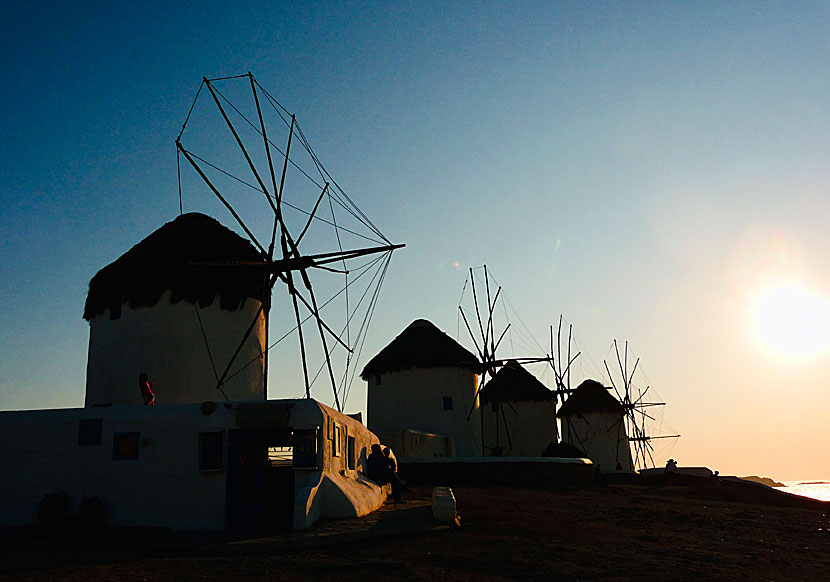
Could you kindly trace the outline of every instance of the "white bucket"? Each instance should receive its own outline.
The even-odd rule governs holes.
[[[450,523],[454,522],[456,514],[456,501],[452,491],[449,487],[434,487],[432,495],[432,512],[435,519],[444,523]]]

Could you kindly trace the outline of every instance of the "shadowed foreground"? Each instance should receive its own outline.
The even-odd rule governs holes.
[[[394,508],[388,506],[369,520],[329,522],[309,533],[232,539],[214,535],[172,535],[159,532],[155,539],[108,537],[103,543],[72,541],[72,537],[44,540],[3,538],[1,580],[215,580],[272,579],[317,580],[336,575],[338,580],[420,580],[424,579],[545,580],[737,579],[790,580],[825,579],[830,565],[830,519],[820,511],[752,505],[691,497],[686,487],[650,488],[635,486],[613,486],[571,491],[456,488],[462,528],[433,530],[426,505],[417,502]],[[429,490],[411,491],[410,498],[426,499]]]

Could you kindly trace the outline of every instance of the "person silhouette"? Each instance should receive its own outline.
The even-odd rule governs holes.
[[[401,503],[400,480],[390,466],[389,458],[383,453],[380,444],[373,444],[371,447],[371,453],[367,459],[367,477],[379,485],[391,484],[392,493],[395,503]]]
[[[142,372],[139,376],[138,380],[141,393],[144,401],[144,405],[153,405],[155,401],[155,396],[153,390],[154,383],[150,382],[146,372]]]

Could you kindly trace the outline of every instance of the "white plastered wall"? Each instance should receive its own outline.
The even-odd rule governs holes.
[[[455,456],[452,439],[446,436],[407,429],[405,430],[388,432],[377,434],[385,446],[389,446],[397,457],[410,459],[415,458],[423,459],[449,457]]]
[[[558,443],[558,434],[555,413],[555,399],[541,401],[526,401],[501,403],[502,412],[494,412],[491,403],[483,405],[485,448],[489,456],[491,448],[498,446],[503,448],[503,456],[529,456],[540,457],[549,443]]]
[[[633,467],[630,450],[622,414],[609,412],[593,412],[578,416],[570,416],[561,420],[564,441],[582,450],[602,472],[614,472],[619,461],[623,471],[632,471]]]
[[[16,477],[0,481],[0,526],[32,525],[38,521],[38,508],[44,494],[65,493],[70,497],[70,511],[77,513],[79,504],[86,498],[98,497],[107,509],[107,524],[119,526],[168,527],[178,530],[222,530],[225,526],[228,430],[239,429],[234,406],[207,407],[204,414],[199,404],[109,407],[0,413],[0,455],[5,473]],[[316,469],[295,468],[294,528],[307,528],[321,517],[361,517],[382,506],[386,491],[363,477],[371,445],[379,439],[358,421],[311,400],[294,400],[290,415],[290,427],[297,429],[318,428],[318,465]],[[199,433],[222,433],[224,466],[220,471],[199,470]],[[137,433],[140,443],[137,460],[114,460],[115,433]],[[81,419],[102,419],[100,444],[78,445],[79,427]],[[340,456],[333,455],[334,442],[327,427],[339,426]],[[355,469],[348,468],[348,439],[351,435],[355,443]],[[268,403],[250,403],[267,410]]]
[[[460,367],[443,366],[432,368],[412,368],[402,371],[385,373],[380,376],[380,385],[375,374],[368,378],[367,416],[369,429],[376,433],[394,432],[409,429],[451,437],[457,456],[481,456],[479,419],[477,405],[469,422],[467,417],[473,407],[478,385],[478,376],[471,371]],[[452,410],[444,410],[444,397],[450,397],[454,400]]]
[[[295,429],[318,428],[318,469],[295,469],[295,482],[294,529],[306,529],[321,517],[337,518],[360,517],[377,510],[385,500],[385,490],[364,477],[368,455],[371,451],[371,445],[379,442],[378,438],[357,420],[312,400],[299,401],[291,412],[291,424]],[[354,438],[354,469],[349,467],[349,437]]]
[[[198,405],[176,405],[163,407],[121,407],[13,412],[0,412],[0,454],[6,474],[16,476],[0,482],[0,522],[4,526],[34,524],[38,519],[38,508],[44,494],[65,493],[70,497],[70,512],[77,512],[79,504],[86,498],[98,497],[107,509],[107,524],[122,526],[167,527],[179,530],[221,530],[225,525],[225,471],[199,471],[199,432],[223,432],[234,425],[231,411],[221,406],[210,415],[203,415]],[[114,437],[116,433],[139,433],[138,459],[133,460],[113,460]],[[80,419],[102,418],[100,445],[78,445]]]
[[[127,303],[123,305],[120,319],[110,319],[109,310],[91,320],[87,371],[86,406],[110,403],[115,406],[126,405],[141,405],[143,401],[139,388],[138,375],[145,371],[153,383],[157,404],[225,400],[216,387],[216,375],[221,375],[259,309],[260,302],[247,297],[242,308],[235,311],[221,310],[218,297],[209,307],[198,308],[186,301],[170,304],[170,291],[166,291],[155,306],[131,309]],[[264,400],[264,375],[265,317],[260,313],[257,323],[234,362],[231,373],[252,361],[243,371],[226,382],[223,389],[229,400],[236,401]],[[204,329],[204,337],[199,322],[200,318]]]

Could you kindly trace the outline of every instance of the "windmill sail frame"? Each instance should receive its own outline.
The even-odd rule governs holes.
[[[259,319],[264,313],[266,339],[269,333],[274,287],[279,282],[285,285],[291,302],[299,345],[305,394],[309,399],[314,379],[308,358],[308,348],[302,325],[310,319],[314,320],[324,362],[317,374],[324,369],[332,390],[334,405],[340,412],[348,394],[350,367],[356,348],[362,344],[392,252],[406,245],[392,243],[359,209],[331,177],[311,148],[295,118],[260,85],[251,72],[241,75],[209,79],[204,76],[176,141],[179,188],[179,211],[183,212],[182,157],[193,170],[201,182],[228,212],[260,254],[261,260],[231,263],[199,263],[192,266],[220,269],[229,267],[259,271],[267,278],[268,287],[265,299],[240,343],[244,343]],[[188,130],[204,88],[228,133],[211,135],[229,141],[243,158],[242,169],[251,176],[247,181],[198,154],[185,144]],[[217,181],[230,179],[264,195],[273,218],[269,240],[261,241]],[[310,212],[288,202],[285,196],[289,169],[315,186],[319,191]],[[306,253],[299,248],[314,224],[331,226],[335,233],[338,250],[319,253]],[[343,275],[345,282],[329,301],[320,304],[310,275],[311,271]],[[250,88],[248,107],[257,112],[249,117],[219,89],[219,83],[246,81]],[[340,294],[345,295],[346,311],[344,328],[339,332],[323,319],[321,309]],[[284,151],[273,140],[262,105],[270,106],[269,113],[277,115],[289,131]],[[368,280],[375,290],[364,292],[357,304],[350,304],[349,287],[370,268],[378,271]],[[333,351],[339,347],[345,351],[346,367],[339,387],[331,358]],[[296,237],[286,219],[285,206],[308,216]],[[341,237],[345,232],[376,243],[371,247],[344,248]],[[350,278],[349,261],[371,255],[380,255],[377,259],[358,268],[359,275]],[[363,234],[338,222],[335,207],[349,215],[367,234]],[[217,380],[216,389],[221,391],[239,353],[238,349]],[[359,308],[365,311],[358,333],[352,338],[350,324]],[[302,167],[292,149],[294,141],[299,143],[309,169]],[[270,345],[266,345],[264,387],[267,394]],[[328,200],[331,218],[323,218],[320,214],[323,200]],[[262,140],[259,144],[246,142],[241,130],[253,131],[252,141]],[[278,180],[275,159],[277,151],[282,157],[282,168]],[[212,145],[212,139],[202,143]]]

